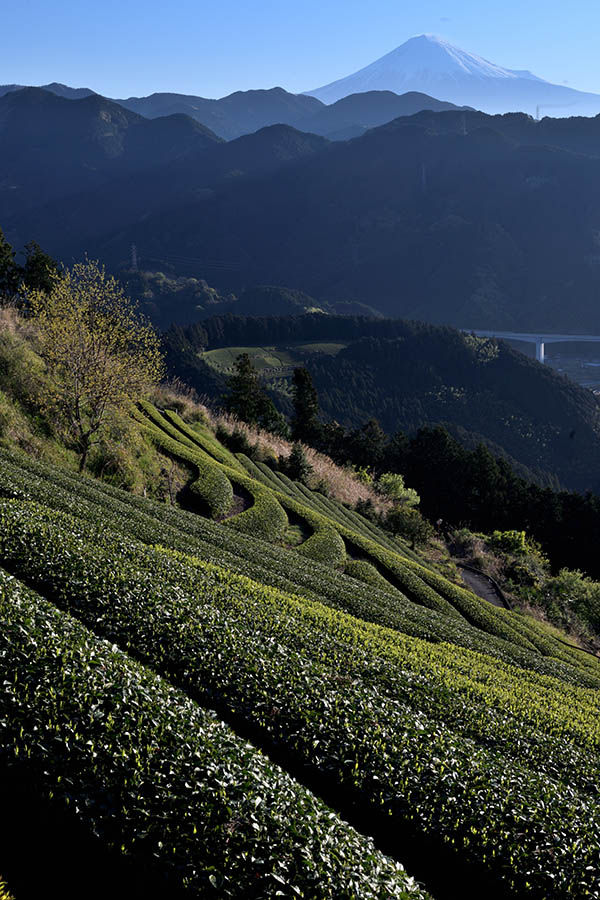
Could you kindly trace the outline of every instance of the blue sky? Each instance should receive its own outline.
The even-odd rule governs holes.
[[[173,0],[166,2],[131,0],[21,0],[4,6],[0,39],[0,83],[39,84],[57,80],[74,86],[86,86],[115,98],[163,90],[219,97],[236,90],[280,85],[293,92],[312,89],[356,71],[414,35],[425,32],[439,34],[459,46],[509,68],[528,68],[550,81],[600,93],[600,66],[597,43],[600,32],[600,4],[592,0],[492,0],[467,0],[453,4],[439,0],[422,0],[418,3],[395,0],[302,0],[256,0],[252,3],[235,0]]]

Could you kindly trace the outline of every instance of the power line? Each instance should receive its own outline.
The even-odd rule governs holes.
[[[242,263],[239,262],[216,260],[209,260],[196,257],[189,257],[173,254],[162,254],[160,257],[153,254],[152,250],[141,247],[137,247],[138,253],[149,260],[167,262],[171,261],[176,262],[191,263],[208,268],[233,269],[238,269]]]

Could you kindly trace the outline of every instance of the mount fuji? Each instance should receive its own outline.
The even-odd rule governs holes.
[[[507,69],[454,46],[442,38],[432,35],[424,34],[412,38],[371,64],[348,76],[306,93],[329,105],[348,95],[377,90],[388,90],[400,94],[411,91],[422,92],[455,104],[472,106],[489,113],[521,111],[537,115],[546,111],[553,116],[594,116],[600,113],[600,95],[582,92],[546,81],[525,70]]]

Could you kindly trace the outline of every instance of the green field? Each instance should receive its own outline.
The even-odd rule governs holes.
[[[304,365],[308,356],[316,354],[322,354],[334,356],[347,345],[344,343],[312,342],[283,347],[241,346],[220,348],[206,351],[202,353],[202,358],[208,363],[220,371],[229,372],[233,369],[237,357],[243,353],[247,353],[258,371],[274,368],[285,368]]]
[[[232,369],[238,356],[244,353],[248,353],[258,371],[270,368],[286,367],[300,364],[300,360],[288,352],[274,347],[228,347],[205,351],[202,355],[204,360],[219,370],[228,371]]]
[[[328,355],[334,356],[348,345],[345,343],[340,343],[314,342],[312,343],[298,344],[293,346],[300,352],[311,354],[315,353],[318,354],[320,353]]]

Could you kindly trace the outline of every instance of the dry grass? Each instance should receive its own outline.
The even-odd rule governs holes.
[[[175,409],[186,422],[195,422],[200,421],[206,424],[212,424],[213,416],[196,391],[177,378],[173,378],[153,388],[148,398],[159,408]]]
[[[249,443],[257,448],[264,456],[287,457],[291,453],[292,442],[254,426],[245,423],[226,413],[215,413],[202,400],[196,392],[178,379],[174,379],[161,385],[155,390],[152,400],[160,407],[175,408],[186,421],[202,421],[214,431],[220,426],[231,432],[236,429],[244,433]],[[392,504],[375,491],[370,485],[362,483],[351,469],[339,466],[328,457],[307,446],[302,444],[307,460],[313,469],[309,481],[309,487],[325,486],[330,497],[353,507],[360,501],[370,501],[378,512],[385,513],[391,508]]]
[[[360,481],[353,470],[336,465],[328,456],[302,444],[302,448],[309,464],[312,468],[308,486],[313,489],[324,484],[330,497],[354,507],[360,501],[370,500],[377,511],[383,513],[390,509],[392,504],[375,491],[371,486]],[[210,413],[212,427],[216,429],[219,425],[231,432],[235,428],[244,433],[251,444],[267,455],[287,457],[292,451],[292,442],[262,429],[245,423],[225,413]]]
[[[360,481],[353,470],[337,465],[327,456],[302,443],[306,458],[312,469],[308,486],[314,489],[321,485],[325,486],[330,497],[354,507],[358,502],[370,500],[377,511],[383,513],[389,510],[393,504],[383,498],[369,485]],[[265,454],[284,458],[290,455],[293,443],[283,438],[242,422],[225,413],[214,414],[209,412],[213,429],[220,425],[230,431],[237,429],[245,434],[250,444],[255,445]]]
[[[26,338],[30,338],[34,330],[32,325],[23,315],[20,311],[12,307],[0,307],[0,334],[7,334]]]

